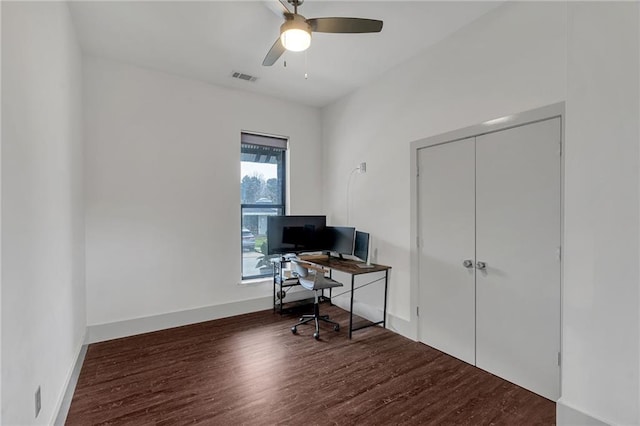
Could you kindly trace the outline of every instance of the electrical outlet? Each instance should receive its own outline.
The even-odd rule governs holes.
[[[39,385],[35,393],[35,417],[37,418],[40,412],[41,408],[41,388]]]
[[[359,172],[362,173],[366,173],[366,162],[361,162],[359,166]]]

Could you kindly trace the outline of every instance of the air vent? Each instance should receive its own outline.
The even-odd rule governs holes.
[[[235,78],[251,82],[255,82],[257,79],[257,77],[250,75],[234,71],[232,74],[232,77]]]

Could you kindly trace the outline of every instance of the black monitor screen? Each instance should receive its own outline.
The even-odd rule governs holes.
[[[320,251],[324,249],[323,239],[321,238],[324,232],[326,223],[326,216],[269,216],[267,220],[267,236],[268,254],[277,254],[296,253],[308,251]]]
[[[355,230],[353,227],[326,227],[326,250],[337,253],[350,255],[353,254]]]
[[[353,255],[359,259],[365,262],[368,260],[369,240],[369,234],[365,232],[360,231],[356,231],[355,242],[354,247],[354,251]]]

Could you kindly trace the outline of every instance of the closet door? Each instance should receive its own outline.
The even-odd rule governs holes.
[[[558,354],[560,350],[560,264],[559,253],[561,229],[560,156],[561,127],[559,117],[477,137],[476,142],[476,262],[486,262],[486,268],[479,264],[476,273],[477,309],[476,318],[476,365],[488,371],[553,400],[559,398],[559,377]]]
[[[418,151],[418,166],[419,170],[418,185],[419,271],[419,340],[471,364],[475,363],[475,289],[473,261],[474,257],[474,239],[475,158],[474,137],[441,145],[424,148]],[[472,263],[463,266],[465,259]]]

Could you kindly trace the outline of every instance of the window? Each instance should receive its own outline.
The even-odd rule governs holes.
[[[246,279],[270,276],[272,272],[272,265],[267,256],[267,216],[285,214],[285,166],[287,143],[287,139],[247,133],[241,133],[241,218],[242,278]]]

